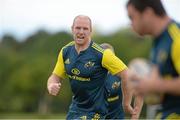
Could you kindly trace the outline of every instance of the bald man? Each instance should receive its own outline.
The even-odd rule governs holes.
[[[52,95],[56,96],[60,90],[61,85],[60,81],[66,77],[70,80],[70,83],[73,94],[72,102],[69,108],[68,114],[67,115],[67,119],[104,119],[107,112],[107,104],[106,99],[104,99],[106,95],[105,90],[105,79],[109,70],[112,74],[122,78],[122,82],[125,84],[124,90],[126,94],[125,101],[126,110],[132,114],[136,114],[130,104],[131,100],[131,91],[127,89],[128,80],[126,80],[127,68],[125,64],[117,57],[113,53],[110,49],[104,50],[97,44],[91,40],[92,27],[91,20],[88,16],[80,15],[74,18],[72,27],[72,31],[74,40],[62,48],[59,54],[58,59],[56,65],[52,74],[49,78],[47,84],[48,92]]]

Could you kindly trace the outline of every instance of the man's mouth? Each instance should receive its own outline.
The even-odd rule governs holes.
[[[77,35],[77,39],[84,39],[86,37],[79,35]]]

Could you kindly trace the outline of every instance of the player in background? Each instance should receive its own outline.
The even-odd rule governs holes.
[[[115,76],[114,76],[110,73],[108,72],[106,79],[105,87],[107,92],[107,96],[108,108],[108,112],[106,116],[106,119],[124,119],[124,113],[122,105],[122,96],[121,83],[121,79],[119,77]],[[113,51],[114,53],[114,49],[110,44],[106,43],[103,43],[99,45],[104,49],[109,49]]]
[[[108,111],[108,114],[106,115],[106,119],[124,119],[125,114],[124,114],[122,102],[123,98],[121,86],[122,85],[121,82],[121,78],[117,77],[119,76],[113,75],[109,72],[108,73],[106,79],[105,87],[107,92]],[[109,49],[114,52],[114,48],[110,44],[106,43],[103,43],[99,45],[104,49]],[[134,119],[138,119],[141,111],[142,105],[143,107],[143,102],[139,102],[139,107],[137,111],[137,114],[132,117]],[[142,99],[144,98],[139,98],[143,101]]]
[[[138,83],[135,88],[141,94],[146,94],[154,92],[164,94],[162,102],[162,113],[158,116],[162,119],[169,119],[173,118],[180,119],[180,75],[180,25],[174,20],[168,16],[162,4],[161,0],[128,0],[127,5],[127,9],[129,17],[132,23],[132,26],[135,32],[142,36],[146,35],[150,35],[154,38],[151,53],[151,61],[154,65],[151,75],[146,77],[142,78],[136,76],[132,76]]]

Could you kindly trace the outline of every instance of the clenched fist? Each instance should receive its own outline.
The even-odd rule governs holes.
[[[61,84],[62,83],[49,83],[47,87],[49,94],[56,96],[60,90]]]

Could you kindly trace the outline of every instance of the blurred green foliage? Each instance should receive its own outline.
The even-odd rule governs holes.
[[[30,36],[25,40],[21,42],[17,40],[11,35],[6,35],[1,39],[0,44],[0,113],[19,113],[24,112],[45,114],[50,113],[66,113],[71,100],[72,93],[71,92],[68,80],[62,80],[62,86],[61,93],[57,97],[53,97],[47,94],[46,85],[47,80],[51,73],[55,65],[56,61],[59,51],[62,47],[68,43],[73,40],[71,34],[64,32],[60,32],[53,34],[41,30],[34,34]],[[112,44],[114,46],[116,55],[123,60],[126,64],[135,57],[148,57],[148,53],[151,45],[151,41],[149,37],[141,38],[131,32],[129,28],[126,28],[109,35],[101,35],[99,34],[93,35],[93,40],[99,44],[105,42]]]

